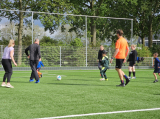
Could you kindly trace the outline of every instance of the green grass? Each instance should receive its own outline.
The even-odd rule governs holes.
[[[93,113],[104,112],[119,111],[140,109],[155,108],[160,108],[160,82],[153,84],[154,78],[152,74],[153,70],[144,70],[140,69],[142,70],[137,70],[136,75],[137,79],[133,79],[126,87],[116,87],[116,85],[120,83],[117,72],[114,70],[108,70],[106,73],[108,77],[109,81],[99,81],[100,78],[98,70],[68,70],[60,71],[62,70],[50,71],[41,71],[44,75],[40,80],[40,84],[29,83],[30,71],[14,71],[12,76],[11,83],[15,88],[11,89],[0,87],[0,119],[23,119],[36,118],[51,117],[68,115],[81,114]],[[136,119],[159,119],[160,110],[157,111],[134,112],[118,114],[98,115],[95,116],[77,117],[73,119]],[[62,75],[62,80],[57,82],[56,77],[57,75]],[[0,75],[1,79],[2,79],[4,72],[1,70]],[[124,70],[126,74],[128,74],[128,70]]]

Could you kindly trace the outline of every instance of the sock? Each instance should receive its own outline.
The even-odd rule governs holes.
[[[128,79],[128,77],[126,75],[122,76],[126,79]]]
[[[124,80],[121,80],[121,83],[124,84]]]
[[[133,77],[135,77],[135,72],[133,72]]]
[[[129,70],[129,77],[131,77],[131,72]]]

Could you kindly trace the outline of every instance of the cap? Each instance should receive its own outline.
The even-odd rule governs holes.
[[[103,54],[107,54],[107,51],[103,50],[102,53]]]

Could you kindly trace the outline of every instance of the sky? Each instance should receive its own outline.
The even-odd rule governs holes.
[[[5,28],[3,27],[7,27],[5,25],[10,22],[7,18],[1,18],[2,20],[0,22],[0,29]],[[34,25],[38,25],[39,27],[44,28],[43,25],[42,25],[40,20],[34,20]],[[50,35],[49,31],[48,29],[45,33],[47,37],[48,36],[52,38],[55,36],[53,35],[56,35],[56,31],[55,34],[51,34]],[[15,23],[16,23],[16,22],[15,21]]]

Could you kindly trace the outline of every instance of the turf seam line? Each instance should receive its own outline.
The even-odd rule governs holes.
[[[38,118],[34,118],[37,119],[55,119],[66,118],[77,117],[88,116],[99,115],[112,114],[124,113],[135,112],[149,111],[151,111],[160,110],[160,108],[151,108],[149,109],[143,109],[131,110],[119,111],[107,112],[93,113],[84,114],[70,115],[62,116],[52,117]]]

